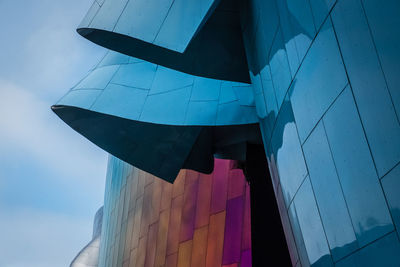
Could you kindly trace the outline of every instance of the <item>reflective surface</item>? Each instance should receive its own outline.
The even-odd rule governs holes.
[[[156,0],[104,0],[102,5],[98,1],[94,1],[93,5],[77,30],[82,36],[104,47],[166,67],[194,75],[212,78],[245,82],[249,81],[246,58],[244,52],[239,19],[239,11],[236,5],[236,1],[224,0],[168,0],[164,1]]]
[[[396,1],[354,0],[291,1],[257,0],[243,1],[241,14],[243,35],[258,117],[274,183],[293,266],[400,266],[400,253],[398,235],[395,227],[399,222],[399,197],[400,127],[398,114],[398,96],[397,75],[400,65],[398,48],[400,4]]]
[[[182,167],[209,173],[213,170],[213,154],[217,153],[221,158],[243,159],[246,142],[261,142],[253,94],[250,84],[218,80],[190,75],[118,53],[109,51],[94,69],[65,95],[53,108],[57,115],[73,128],[93,142],[110,153],[158,177],[173,182]]]
[[[399,228],[400,100],[400,3],[395,0],[306,0],[170,1],[96,0],[78,32],[89,40],[125,55],[111,53],[84,79],[63,98],[55,110],[73,128],[118,157],[169,181],[173,181],[180,169],[187,168],[209,173],[213,170],[214,157],[244,159],[246,142],[260,142],[258,131],[260,127],[293,266],[400,266]],[[134,259],[136,266],[152,266],[157,260],[158,246],[148,246],[157,240],[167,240],[165,266],[188,265],[198,258],[202,266],[209,266],[215,259],[216,265],[235,266],[241,259],[241,266],[249,266],[250,251],[239,251],[237,231],[243,226],[238,219],[242,213],[243,197],[226,200],[226,192],[238,192],[236,186],[231,188],[222,180],[208,181],[192,171],[186,171],[184,188],[170,203],[171,235],[157,236],[157,230],[166,218],[149,210],[158,208],[165,188],[156,185],[160,180],[142,181],[140,186],[127,185],[134,170],[113,159],[109,166],[118,165],[109,176],[106,203],[110,207],[119,207],[139,189],[134,205],[146,221],[143,227],[129,228],[136,217],[127,215],[133,208],[108,210],[110,220],[105,229],[112,232],[102,248],[102,261],[105,266],[120,265]],[[126,238],[135,237],[134,250],[120,252]],[[208,235],[216,238],[216,242],[206,243],[204,226],[208,223]],[[227,173],[217,164],[213,176]],[[197,198],[202,190],[206,192],[201,202]],[[227,245],[221,248],[224,239]]]

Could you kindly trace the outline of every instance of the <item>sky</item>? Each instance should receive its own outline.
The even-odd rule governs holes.
[[[75,30],[91,4],[93,0],[0,0],[0,204],[0,267],[63,267],[68,266],[77,253],[90,241],[94,214],[103,204],[107,154],[74,131],[65,124],[51,111],[50,106],[55,103],[98,62],[105,53],[104,49],[82,38]]]

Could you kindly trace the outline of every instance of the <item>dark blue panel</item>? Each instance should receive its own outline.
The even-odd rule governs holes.
[[[239,18],[239,11],[232,1],[224,0],[224,8],[215,7],[220,1],[207,0],[203,1],[192,0],[188,1],[182,0],[168,1],[150,0],[131,0],[127,1],[107,0],[93,21],[86,19],[87,25],[80,25],[78,33],[93,42],[107,48],[160,65],[190,74],[211,78],[244,82],[249,82],[247,62],[243,44]],[[231,7],[230,11],[224,10],[225,6]]]
[[[365,10],[375,43],[382,66],[397,112],[398,117],[400,113],[400,64],[400,49],[399,51],[400,43],[400,2],[397,0],[387,0],[383,1],[369,0],[363,0]]]
[[[389,205],[391,214],[397,229],[398,232],[400,228],[400,196],[399,192],[400,186],[400,165],[397,166],[397,167],[392,170],[382,179],[382,183],[385,194]]]
[[[282,0],[287,2],[288,9],[290,16],[293,33],[295,34],[295,38],[298,55],[301,62],[305,55],[316,33],[311,10],[310,4],[308,0]]]
[[[375,242],[352,255],[336,264],[337,267],[376,267],[380,266],[389,267],[396,267],[400,266],[400,255],[399,257],[400,246],[398,238],[395,233],[392,233]]]
[[[332,14],[332,18],[342,53],[356,101],[378,172],[380,177],[382,176],[400,160],[400,127],[383,74],[381,69],[361,3],[359,0],[348,0],[344,1],[339,1]]]
[[[300,261],[303,266],[310,266],[310,265],[305,245],[303,238],[304,237],[299,224],[297,213],[294,202],[292,202],[288,210],[288,212],[290,223],[292,228],[295,241],[299,255]]]
[[[335,261],[349,254],[358,248],[356,237],[353,228],[351,219],[348,212],[340,183],[332,157],[322,121],[321,121],[313,131],[305,143],[303,147],[311,181],[324,227],[331,250],[332,256]]]
[[[303,143],[313,128],[334,100],[347,84],[347,80],[345,71],[342,62],[336,39],[332,27],[331,22],[327,21],[322,28],[318,35],[294,80],[292,86],[290,94],[294,113],[298,127],[300,139]]]
[[[309,178],[308,176],[300,188],[294,199],[294,204],[296,211],[299,225],[303,238],[309,262],[313,267],[319,266],[324,267],[333,266],[329,248],[325,235],[325,234],[313,193]]]
[[[318,30],[328,15],[336,0],[310,0],[311,7],[316,28]]]
[[[390,216],[368,147],[350,89],[348,87],[340,96],[329,110],[323,119],[325,126],[328,139],[341,184],[353,223],[359,245],[363,246],[394,229]]]
[[[297,50],[295,36],[298,34],[293,31],[291,24],[291,15],[288,10],[287,1],[283,0],[282,1],[276,0],[280,19],[280,25],[282,29],[283,37],[284,42],[287,53],[289,64],[291,70],[292,76],[295,74],[299,66],[300,62]],[[301,29],[299,33],[303,32]]]
[[[269,63],[273,85],[275,89],[275,93],[277,102],[279,107],[280,107],[285,97],[291,81],[291,74],[286,52],[282,38],[282,34],[280,29],[278,29],[271,51]]]
[[[203,24],[215,7],[218,2],[213,0],[197,1],[169,0],[165,1],[153,0],[103,0],[103,3],[96,8],[97,12],[90,10],[80,25],[80,28],[90,28],[106,30],[136,38],[149,43],[153,43],[179,52],[183,52],[195,34]]]

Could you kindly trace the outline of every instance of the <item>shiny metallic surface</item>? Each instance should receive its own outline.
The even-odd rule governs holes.
[[[74,129],[113,155],[162,179],[173,182],[181,169],[193,169],[207,174],[213,171],[214,157],[246,160],[246,144],[263,143],[293,266],[400,266],[399,218],[400,110],[400,36],[400,3],[395,0],[249,0],[227,1],[135,1],[97,0],[77,31],[89,40],[122,54],[109,53],[92,72],[72,89],[54,108],[55,112]],[[123,263],[122,252],[114,251],[106,255],[104,260]],[[143,260],[152,249],[142,245],[142,252],[134,256]],[[123,266],[154,266],[152,262],[140,261]],[[174,262],[166,266],[191,266],[185,261],[185,265]],[[230,266],[223,261],[214,266]],[[189,251],[188,244],[181,251]],[[185,252],[181,260],[188,260]],[[123,164],[116,171],[123,171]]]

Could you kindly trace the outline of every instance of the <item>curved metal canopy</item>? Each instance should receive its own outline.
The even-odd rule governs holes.
[[[248,76],[247,64],[245,60],[241,39],[231,37],[240,32],[236,18],[237,10],[233,9],[229,1],[217,7],[215,1],[176,0],[171,4],[169,13],[156,13],[154,9],[161,8],[161,0],[152,0],[146,4],[159,3],[158,7],[153,7],[149,10],[142,8],[143,16],[150,16],[142,20],[137,18],[130,20],[137,10],[132,12],[132,5],[147,5],[141,0],[130,1],[104,0],[97,0],[82,24],[86,27],[77,30],[86,37],[102,45],[124,53],[109,51],[94,69],[51,108],[63,120],[75,130],[106,151],[134,166],[170,182],[174,181],[180,169],[184,168],[196,170],[205,173],[211,173],[213,169],[213,157],[245,160],[246,143],[261,143],[260,134],[251,85],[237,81],[246,80]],[[153,42],[137,33],[155,25],[143,23],[151,18],[155,20],[162,18],[159,34],[166,29],[172,29],[176,20],[182,24],[188,23],[188,29],[179,36],[172,34],[166,39],[156,37]],[[176,9],[179,4],[182,8],[185,4],[200,5],[196,10],[189,11],[184,8]],[[119,31],[121,22],[130,24],[131,32]],[[178,42],[180,46],[163,45],[161,40]],[[116,14],[121,16],[115,21]]]
[[[220,0],[104,0],[94,2],[91,8],[77,30],[82,36],[95,43],[112,50],[186,73],[204,77],[242,82],[250,82],[240,27],[239,12],[235,6],[236,1],[226,0],[219,4]]]

